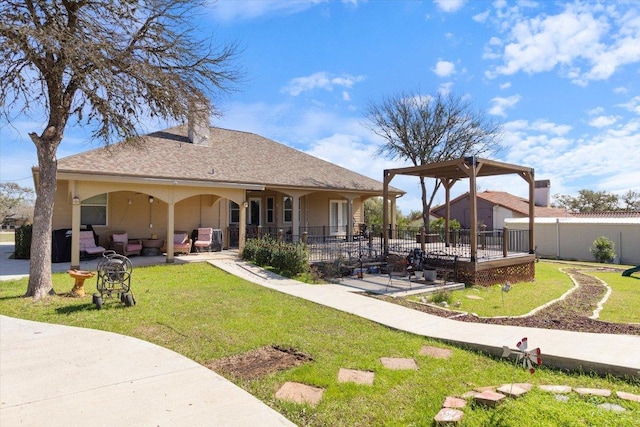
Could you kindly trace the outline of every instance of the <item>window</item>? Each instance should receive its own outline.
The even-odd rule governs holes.
[[[275,205],[275,199],[272,197],[267,197],[266,219],[267,224],[268,223],[274,223],[275,217],[274,219]]]
[[[283,211],[283,222],[288,223],[292,222],[293,212],[293,198],[288,196],[285,196],[283,202],[284,200]]]
[[[81,206],[81,225],[103,226],[107,226],[107,205],[108,197],[107,192],[82,201]]]
[[[230,201],[229,203],[230,221],[228,221],[232,224],[239,224],[240,220],[240,208],[238,204],[232,201]]]
[[[330,231],[331,235],[345,235],[347,230],[348,222],[348,204],[346,200],[330,200]]]

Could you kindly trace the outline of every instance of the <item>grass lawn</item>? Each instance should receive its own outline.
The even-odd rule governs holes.
[[[567,267],[562,265],[546,262],[538,262],[536,266],[536,280],[532,282],[524,282],[513,284],[508,292],[503,292],[502,285],[498,285],[487,287],[473,287],[451,292],[450,298],[452,302],[460,301],[460,305],[457,310],[473,313],[483,317],[506,316],[516,316],[525,314],[549,301],[556,299],[574,286],[568,275],[560,271],[558,267]],[[411,298],[418,301],[426,295],[418,295]]]
[[[299,425],[328,426],[430,426],[446,395],[459,395],[475,387],[517,382],[530,382],[534,384],[564,384],[575,387],[598,387],[640,395],[640,381],[562,373],[543,366],[532,375],[513,365],[513,361],[491,359],[481,354],[445,345],[434,340],[394,330],[360,318],[267,289],[243,280],[203,263],[146,267],[133,270],[132,288],[138,304],[128,309],[118,302],[106,302],[102,310],[94,309],[91,296],[95,281],[87,281],[88,295],[84,298],[53,297],[38,303],[20,297],[26,289],[26,279],[0,283],[0,314],[40,321],[107,330],[140,338],[167,347],[202,364],[269,345],[291,347],[313,357],[313,362],[255,380],[230,379]],[[465,426],[542,426],[637,426],[640,419],[640,404],[615,398],[580,397],[571,393],[569,402],[560,402],[551,394],[535,389],[524,397],[506,402],[496,409],[465,407]],[[284,402],[274,399],[275,391],[286,381],[297,381],[325,389],[323,400],[315,407]],[[375,383],[371,386],[338,383],[337,376],[340,367],[375,372]],[[396,371],[385,369],[378,360],[382,357],[415,357],[419,371]],[[453,349],[452,357],[448,360],[418,355],[423,344]],[[71,291],[73,280],[66,274],[54,274],[54,289],[59,293]],[[623,414],[600,409],[596,405],[603,402],[616,403],[627,409]]]
[[[606,321],[621,323],[640,323],[640,275],[637,273],[627,277],[623,277],[620,272],[590,272],[589,274],[599,278],[608,284],[611,288],[612,292],[603,309],[600,314],[599,318]]]
[[[15,234],[13,231],[7,232],[9,231],[4,231],[0,232],[0,242],[12,242],[12,244],[15,240]]]

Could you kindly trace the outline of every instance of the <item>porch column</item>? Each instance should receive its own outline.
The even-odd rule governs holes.
[[[172,199],[168,204],[168,212],[167,219],[168,217],[167,229],[166,246],[167,248],[166,263],[174,263],[174,230],[175,226],[174,222],[175,216],[175,204]]]
[[[246,190],[245,192],[245,199],[240,203],[239,216],[239,238],[238,245],[239,253],[242,253],[245,245],[246,235],[246,223],[248,204],[246,200]]]
[[[382,232],[383,236],[383,250],[385,255],[388,254],[389,242],[388,225],[389,227],[388,203],[389,195],[388,190],[389,184],[392,180],[393,176],[388,169],[383,171],[383,198],[382,202],[383,228]]]
[[[293,209],[292,216],[292,240],[295,242],[299,240],[300,236],[299,237],[300,229],[300,199],[299,195],[293,194],[292,197],[292,211]]]
[[[535,182],[533,174],[533,171],[532,171],[528,181],[529,181],[529,254],[535,254],[535,190]]]
[[[354,219],[353,201],[355,197],[351,195],[347,195],[349,196],[346,196],[348,201],[348,213],[347,230],[346,237],[349,242],[353,241]]]
[[[70,269],[80,269],[80,253],[79,244],[80,238],[81,206],[80,200],[75,191],[74,191],[72,199],[72,226],[71,249],[71,262]]]

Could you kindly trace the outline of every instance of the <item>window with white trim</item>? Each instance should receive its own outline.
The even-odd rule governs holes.
[[[275,201],[274,197],[267,197],[266,202],[267,200],[266,215],[266,222],[269,223],[274,223],[275,221]]]
[[[238,204],[230,200],[229,205],[229,217],[230,215],[229,222],[231,224],[239,224],[240,220],[240,208]]]
[[[291,223],[293,218],[293,198],[289,196],[285,196],[283,200],[283,222],[287,223]]]

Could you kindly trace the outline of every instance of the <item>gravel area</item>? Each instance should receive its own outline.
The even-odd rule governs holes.
[[[555,303],[530,316],[514,318],[480,318],[470,314],[460,315],[460,313],[427,305],[411,302],[401,298],[382,297],[384,300],[442,317],[453,318],[458,321],[519,326],[538,328],[577,331],[575,332],[584,332],[635,335],[640,335],[640,324],[629,324],[613,323],[589,318],[606,292],[606,288],[600,281],[593,277],[583,273],[584,269],[568,269],[579,287],[563,300]]]

